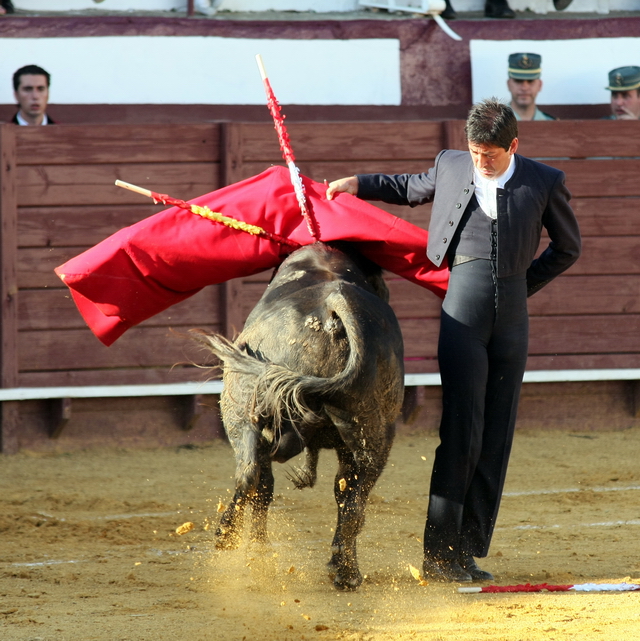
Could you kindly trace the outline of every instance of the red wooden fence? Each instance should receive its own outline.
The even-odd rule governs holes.
[[[192,125],[92,125],[31,128],[0,125],[0,210],[2,237],[0,243],[0,383],[3,388],[52,386],[163,383],[203,379],[204,373],[190,364],[203,358],[181,334],[194,326],[233,334],[263,291],[268,274],[209,288],[124,334],[110,349],[99,343],[86,327],[53,268],[122,227],[161,210],[142,197],[114,186],[117,178],[186,200],[255,174],[282,161],[272,125],[261,123],[211,123]],[[565,171],[584,238],[584,255],[573,268],[530,300],[531,324],[529,370],[639,367],[640,359],[640,158],[637,150],[640,122],[558,121],[521,124],[520,152]],[[319,181],[372,170],[390,173],[426,171],[441,148],[464,148],[463,122],[405,121],[395,122],[289,123],[289,132],[301,172]],[[439,302],[432,294],[389,274],[390,297],[405,336],[407,372],[436,372],[436,338],[438,330]],[[14,401],[2,403],[3,451],[28,445],[29,423],[38,410]],[[384,207],[423,227],[428,224],[430,208]],[[108,413],[108,402],[96,408]]]

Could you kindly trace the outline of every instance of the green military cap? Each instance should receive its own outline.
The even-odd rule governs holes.
[[[533,53],[512,53],[508,59],[508,76],[514,79],[527,80],[539,79],[541,74],[541,55]]]
[[[640,88],[640,67],[636,66],[627,66],[614,69],[608,73],[609,85],[606,89],[613,91],[625,91]]]

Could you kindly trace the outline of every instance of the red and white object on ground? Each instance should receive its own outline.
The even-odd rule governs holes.
[[[568,585],[554,585],[545,583],[541,584],[525,584],[506,586],[495,586],[497,585],[486,586],[462,587],[458,588],[458,593],[511,593],[534,592],[542,592],[546,591],[551,592],[569,591],[584,592],[600,592],[633,591],[640,590],[640,584],[622,582],[614,584],[601,584],[591,583]]]

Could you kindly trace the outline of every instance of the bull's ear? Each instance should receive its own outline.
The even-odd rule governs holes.
[[[373,274],[367,277],[367,281],[370,285],[378,297],[386,303],[389,303],[390,296],[388,287],[381,273],[376,273],[378,274]]]

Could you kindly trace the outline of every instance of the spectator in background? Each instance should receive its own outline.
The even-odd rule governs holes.
[[[485,0],[485,17],[511,19],[515,18],[515,12],[510,7],[507,0]],[[446,6],[443,12],[440,14],[443,19],[455,19],[457,14],[450,1],[451,0],[445,0]]]
[[[14,14],[15,10],[11,0],[0,0],[0,15],[10,14]]]
[[[27,65],[17,70],[13,76],[14,95],[18,105],[18,111],[14,116],[11,122],[20,125],[39,125],[56,124],[53,120],[47,116],[46,111],[49,97],[50,75],[47,71],[36,65]]]
[[[611,91],[611,105],[612,115],[606,119],[629,120],[636,120],[640,119],[640,67],[636,66],[627,66],[614,69],[608,73],[609,84],[606,88]]]
[[[223,0],[195,0],[195,8],[196,12],[205,15],[212,16],[216,14],[219,6]]]
[[[507,85],[511,95],[510,105],[518,121],[545,120],[556,120],[556,118],[540,110],[536,105],[536,98],[542,88],[541,71],[541,55],[533,53],[512,53],[508,59],[508,78]]]
[[[516,15],[509,5],[507,0],[485,0],[485,17],[493,18],[514,19]],[[445,19],[455,19],[458,15],[449,0],[445,0],[446,6],[444,10],[440,15]],[[561,11],[565,9],[571,4],[572,0],[553,0],[554,7],[557,11]]]

